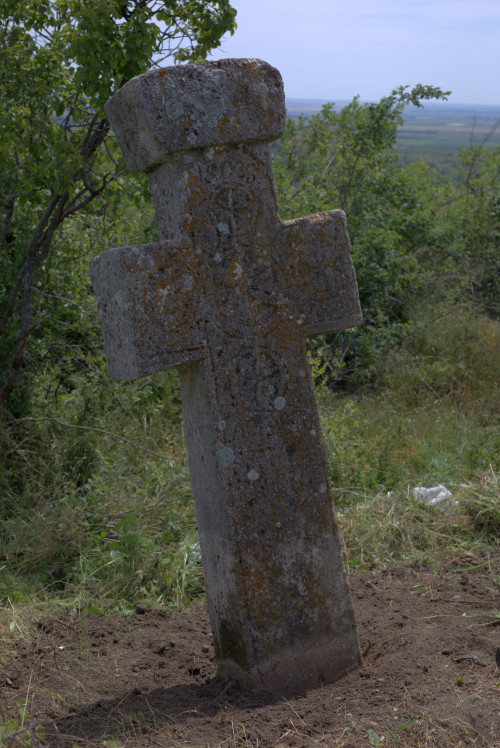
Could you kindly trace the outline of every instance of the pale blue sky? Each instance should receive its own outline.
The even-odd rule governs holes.
[[[284,77],[286,98],[302,98],[344,100],[359,94],[362,100],[376,100],[401,84],[429,83],[453,92],[450,102],[500,105],[500,0],[231,0],[237,11],[238,28],[233,37],[227,36],[212,59],[224,57],[259,57],[276,66]]]

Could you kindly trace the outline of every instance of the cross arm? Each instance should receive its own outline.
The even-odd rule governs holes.
[[[351,257],[351,249],[344,211],[334,210],[289,221],[283,223],[286,265],[290,268],[288,295],[296,319],[306,335],[339,331],[360,324],[363,320],[359,300],[356,277]]]
[[[201,358],[202,332],[197,324],[201,299],[198,290],[200,286],[195,266],[180,262],[180,257],[190,257],[189,245],[166,241],[138,246],[132,246],[110,249],[90,261],[90,272],[98,303],[109,374],[114,380],[130,380]]]

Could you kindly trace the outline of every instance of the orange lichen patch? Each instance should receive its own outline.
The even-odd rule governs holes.
[[[232,126],[230,118],[227,116],[223,116],[220,120],[217,126],[218,131],[223,135],[228,135],[231,131]]]

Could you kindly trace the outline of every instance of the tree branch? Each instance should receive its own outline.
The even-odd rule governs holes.
[[[12,219],[13,216],[16,198],[16,193],[13,186],[10,190],[6,203],[5,210],[5,214],[0,237],[0,251],[2,251],[2,247],[7,237]]]
[[[43,215],[39,221],[26,250],[26,259],[21,268],[9,296],[5,310],[0,321],[0,333],[4,330],[15,308],[16,303],[21,287],[29,266],[30,260],[36,259],[35,253],[38,247],[41,236],[50,217],[61,197],[60,195],[54,195]]]
[[[53,214],[48,228],[43,232],[39,246],[45,244],[45,251],[40,254],[35,254],[37,246],[32,238],[27,250],[27,258],[24,266],[24,289],[20,327],[17,339],[10,371],[0,391],[0,414],[7,398],[10,394],[25,364],[24,354],[33,327],[32,323],[33,307],[33,295],[34,279],[37,263],[48,256],[53,239],[54,233],[60,222],[63,208],[68,198],[68,192],[57,196],[57,200],[53,201]],[[46,210],[44,217],[48,222],[50,216]]]
[[[62,220],[66,219],[70,215],[80,210],[89,204],[100,194],[101,194],[108,184],[115,179],[115,175],[107,173],[102,179],[103,180],[101,186],[96,190],[92,190],[88,196],[78,204],[75,198],[71,201],[62,216]],[[85,190],[82,190],[77,197],[84,194]],[[112,178],[107,179],[108,175]]]

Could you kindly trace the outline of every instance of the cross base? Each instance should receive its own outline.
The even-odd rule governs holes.
[[[269,693],[276,697],[296,696],[311,689],[321,687],[334,682],[362,665],[357,636],[355,630],[350,637],[345,635],[339,638],[323,637],[323,641],[296,644],[274,653],[269,657],[248,670],[244,670],[231,660],[218,660],[217,665],[219,675],[238,684],[242,689]]]

